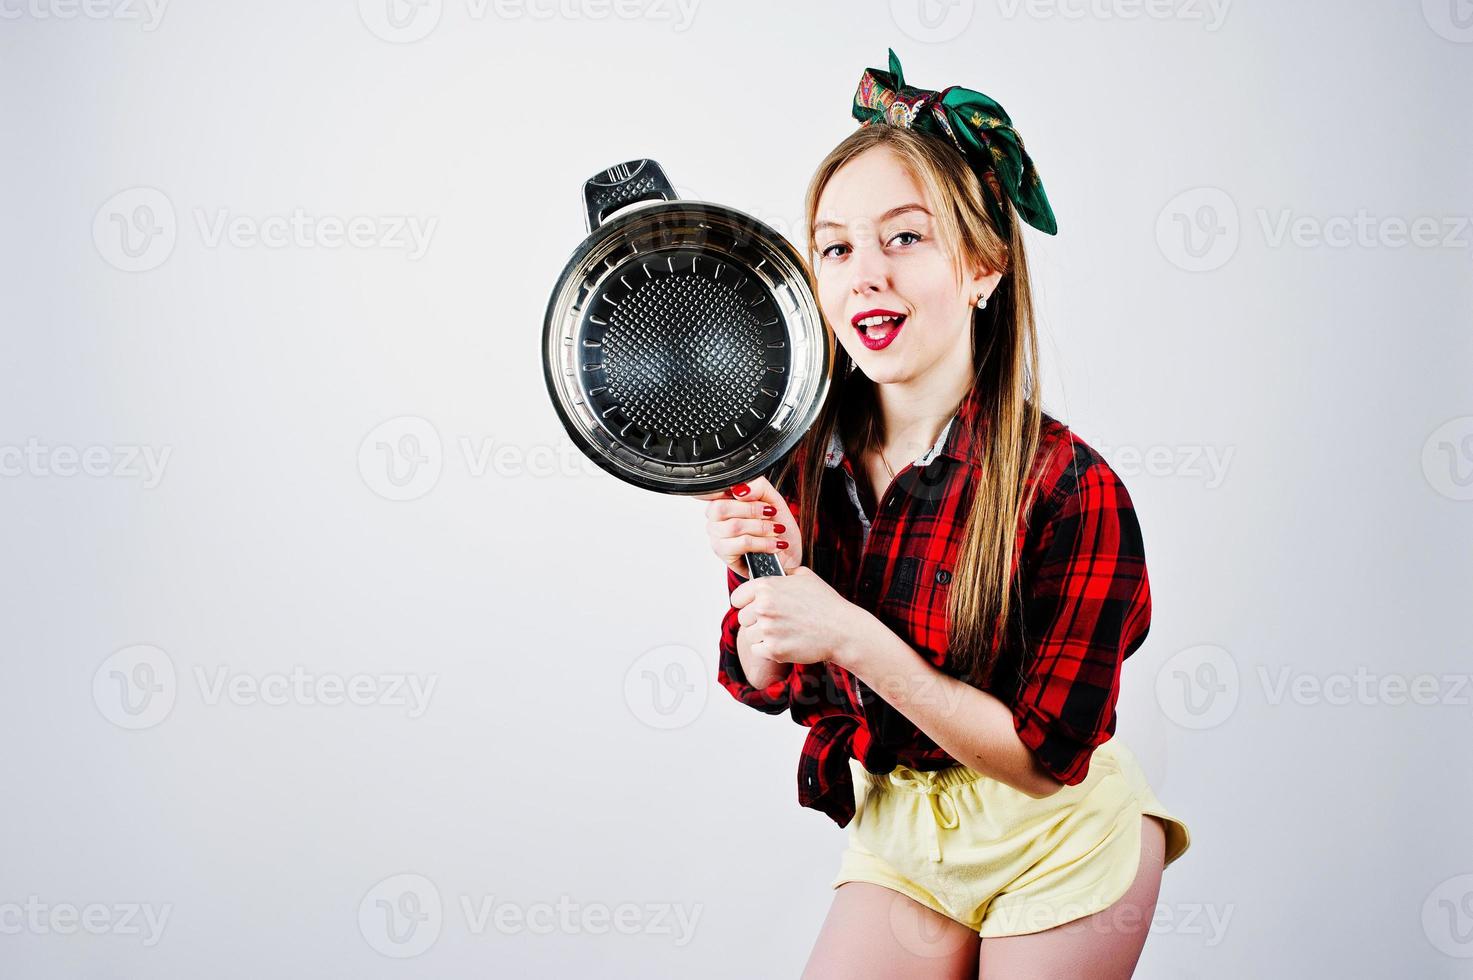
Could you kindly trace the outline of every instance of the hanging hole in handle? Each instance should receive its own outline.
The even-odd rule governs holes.
[[[586,180],[583,189],[586,225],[590,233],[599,227],[614,213],[637,203],[660,201],[673,201],[679,199],[661,167],[651,158],[618,163]]]

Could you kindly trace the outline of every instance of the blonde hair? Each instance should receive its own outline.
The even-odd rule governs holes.
[[[820,162],[806,192],[807,244],[810,269],[818,257],[813,231],[820,195],[838,168],[867,150],[881,146],[895,153],[929,198],[941,242],[949,251],[959,287],[964,263],[1004,273],[985,309],[972,311],[973,382],[982,396],[972,435],[982,466],[968,514],[948,598],[949,671],[980,687],[986,684],[1005,636],[1021,627],[1012,567],[1020,516],[1031,504],[1029,472],[1040,445],[1041,410],[1034,392],[1038,370],[1036,329],[1027,262],[1016,214],[1004,198],[1001,203],[1011,228],[999,230],[989,217],[983,193],[999,197],[995,179],[985,187],[960,153],[942,137],[876,122],[853,131]],[[879,413],[874,384],[859,370],[841,346],[836,346],[835,378],[815,423],[783,466],[777,484],[796,476],[796,510],[806,552],[815,540],[816,506],[829,438],[837,428],[852,459],[878,446]],[[801,457],[802,472],[792,473]]]

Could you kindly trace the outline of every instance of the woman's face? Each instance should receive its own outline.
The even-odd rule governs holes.
[[[956,282],[945,243],[939,240],[930,202],[896,154],[884,147],[873,147],[850,160],[832,175],[820,196],[815,218],[815,271],[821,309],[841,345],[867,377],[877,383],[909,382],[926,377],[937,363],[971,363],[971,316],[978,293],[991,294],[1001,276],[994,274],[967,274]],[[892,316],[888,322],[865,330],[861,321],[877,316]]]

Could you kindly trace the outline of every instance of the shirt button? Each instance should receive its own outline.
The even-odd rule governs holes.
[[[937,584],[946,584],[950,582],[952,576],[949,570],[943,568],[937,571],[935,575],[935,580]]]
[[[864,578],[860,584],[862,591],[867,592],[871,591],[874,586],[874,580],[871,578]]]

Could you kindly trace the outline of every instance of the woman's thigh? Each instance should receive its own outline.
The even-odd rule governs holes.
[[[802,976],[802,980],[891,980],[898,977],[975,978],[980,938],[975,931],[895,891],[876,884],[854,881],[840,884]]]
[[[1027,980],[1073,976],[1113,980],[1132,977],[1153,919],[1164,864],[1165,834],[1161,821],[1152,816],[1143,816],[1140,859],[1135,879],[1125,894],[1107,909],[1041,932],[1017,936],[991,937],[981,941],[978,977],[982,980]]]

